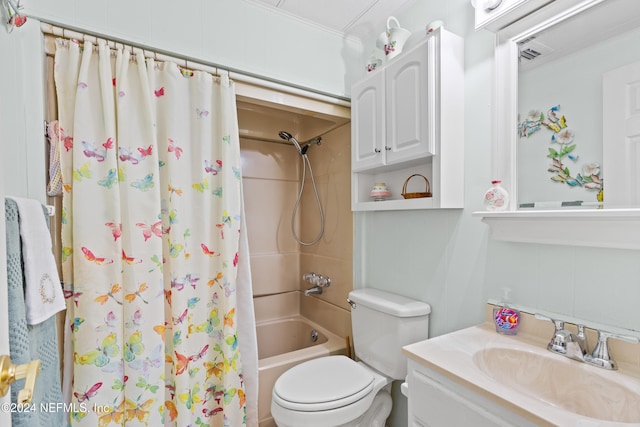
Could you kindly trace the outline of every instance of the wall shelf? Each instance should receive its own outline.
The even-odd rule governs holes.
[[[572,210],[529,210],[488,212],[484,211],[473,212],[473,216],[481,218],[490,228],[490,237],[495,240],[515,242],[550,244],[640,250],[640,209],[633,209],[594,209]]]
[[[363,211],[401,210],[430,209],[434,208],[433,198],[418,198],[416,199],[401,199],[380,201],[360,202],[359,201],[358,210]]]

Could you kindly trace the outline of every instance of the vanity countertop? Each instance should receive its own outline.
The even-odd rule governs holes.
[[[638,375],[622,367],[617,371],[607,371],[551,353],[545,348],[554,329],[549,322],[542,322],[543,331],[530,332],[535,321],[528,319],[529,327],[514,337],[496,334],[494,324],[489,322],[406,346],[402,349],[406,356],[529,420],[538,425],[583,426],[619,426],[640,425],[640,421],[632,424],[619,422],[604,421],[627,409],[606,402],[596,405],[584,398],[585,391],[582,386],[573,386],[575,380],[599,391],[611,384],[612,386],[621,385],[629,392],[625,401],[636,407],[640,405],[640,381]],[[529,388],[505,384],[503,368],[495,359],[501,352],[523,356],[535,365],[540,361],[540,370],[554,369],[554,380],[566,373],[567,377],[562,383],[568,385],[556,399],[562,401],[586,402],[584,411],[593,412],[592,407],[598,407],[596,416],[601,419],[580,415],[541,398]],[[508,381],[517,382],[521,379],[544,393],[548,390],[557,388],[557,384],[551,384],[546,376],[535,373],[536,369],[521,370],[511,377],[506,373]],[[485,358],[485,364],[493,364],[494,372],[500,372],[504,380],[495,379],[480,368],[478,355],[484,351],[491,356]],[[611,401],[619,400],[616,394],[620,390],[611,390]],[[629,416],[635,420],[637,409],[631,409],[634,415]],[[518,362],[510,364],[517,368]]]

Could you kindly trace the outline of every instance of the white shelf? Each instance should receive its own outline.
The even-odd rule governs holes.
[[[359,202],[357,206],[357,211],[372,211],[395,210],[404,210],[427,209],[435,209],[434,205],[433,198],[429,197],[430,198],[404,199],[400,199],[380,201]]]
[[[473,212],[473,216],[481,218],[483,222],[489,225],[491,238],[495,240],[517,242],[627,249],[640,249],[640,209],[630,208],[628,209],[529,210],[489,212],[485,211]]]

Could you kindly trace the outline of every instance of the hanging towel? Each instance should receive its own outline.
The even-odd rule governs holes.
[[[62,194],[62,178],[60,162],[60,150],[59,127],[59,122],[56,120],[48,124],[47,129],[47,136],[50,145],[49,158],[49,182],[47,186],[47,195],[52,196],[57,196]]]
[[[51,247],[51,240],[48,227],[42,205],[37,200],[10,197],[17,205],[19,217],[19,223],[25,283],[25,300],[27,324],[34,325],[41,323],[66,308],[64,297]]]
[[[12,200],[6,199],[5,204],[6,232],[6,250],[8,293],[9,342],[11,362],[15,364],[24,364],[36,359],[41,360],[41,371],[37,379],[32,402],[36,411],[24,412],[12,411],[12,427],[48,427],[65,425],[65,413],[61,410],[48,413],[40,410],[41,404],[50,405],[62,404],[63,400],[61,395],[56,323],[55,316],[35,326],[27,326],[24,293],[24,277],[23,273],[17,204]],[[17,402],[17,394],[24,386],[26,380],[22,379],[11,384],[11,402]],[[40,215],[45,216],[41,208]]]

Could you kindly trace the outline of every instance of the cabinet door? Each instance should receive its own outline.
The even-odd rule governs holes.
[[[435,380],[414,369],[410,374],[409,395],[409,419],[411,427],[429,426],[434,427],[461,426],[488,427],[510,427],[514,424],[502,418],[500,414],[495,414],[486,408],[471,401]]]
[[[384,145],[383,141],[385,132],[384,107],[384,71],[376,71],[369,78],[356,84],[352,88],[352,98],[351,102],[352,116],[352,170],[357,171],[384,165]]]
[[[433,148],[434,138],[430,137],[432,125],[429,96],[435,96],[435,87],[429,88],[429,81],[434,81],[434,78],[429,79],[429,71],[436,68],[429,67],[429,53],[430,43],[425,43],[420,47],[400,56],[386,67],[385,71],[386,105],[386,164],[392,164],[433,154]]]

